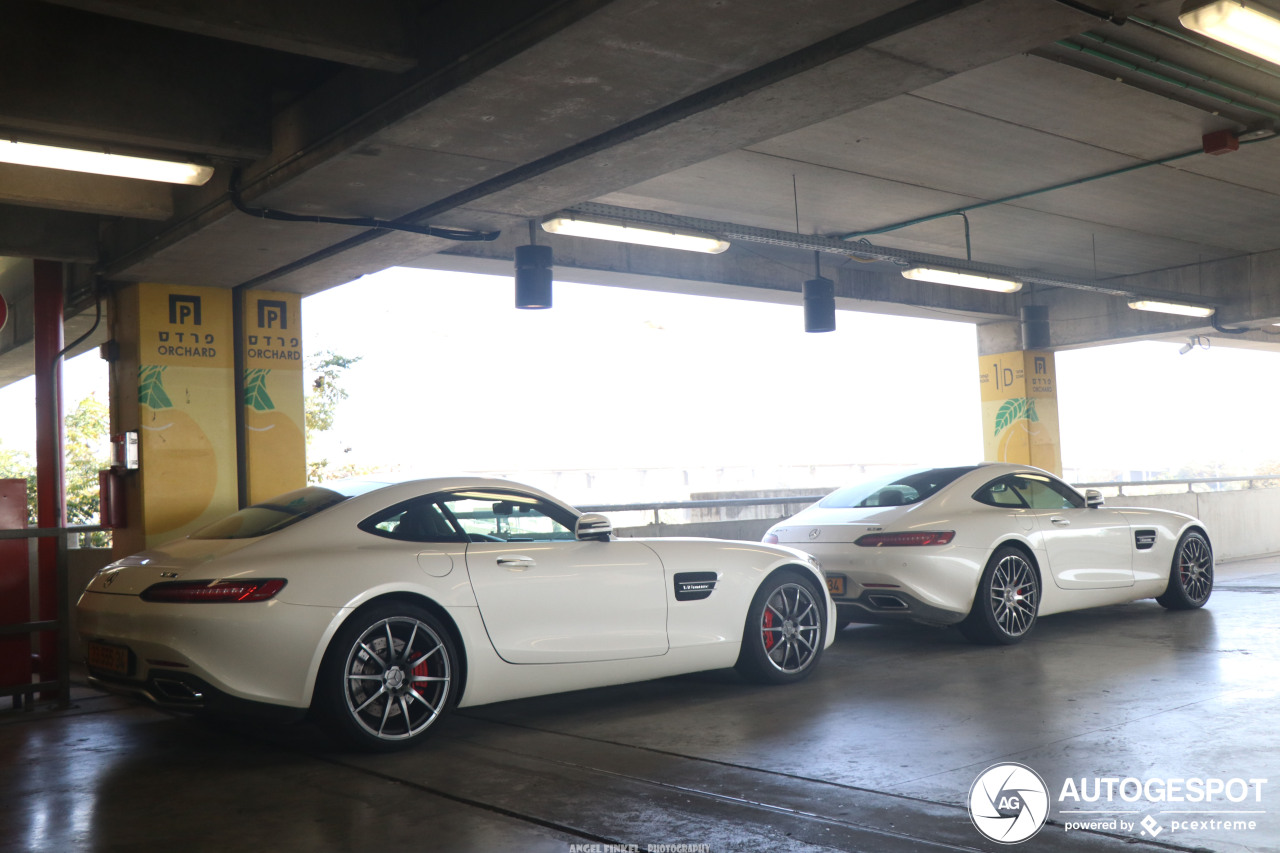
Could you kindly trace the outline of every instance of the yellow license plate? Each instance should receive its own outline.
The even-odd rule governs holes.
[[[846,578],[841,575],[828,575],[826,578],[827,587],[831,595],[836,596],[844,596],[846,587]]]
[[[127,648],[98,642],[88,642],[87,647],[87,664],[89,669],[125,676],[129,675],[129,652]]]

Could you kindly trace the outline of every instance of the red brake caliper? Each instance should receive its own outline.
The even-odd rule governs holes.
[[[431,674],[429,664],[429,659],[425,659],[413,668],[412,675],[419,677],[429,677]],[[415,683],[411,686],[421,695],[426,695],[426,683]]]
[[[771,650],[776,641],[776,637],[772,631],[768,630],[773,627],[773,611],[766,609],[763,615],[762,630],[763,641],[766,651]]]

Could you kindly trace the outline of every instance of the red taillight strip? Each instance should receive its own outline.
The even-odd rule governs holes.
[[[155,584],[143,591],[141,597],[144,601],[170,603],[200,603],[259,602],[269,600],[281,591],[287,583],[285,579],[216,580],[208,580],[164,582]]]
[[[916,531],[912,532],[866,534],[855,541],[856,545],[866,547],[901,546],[919,546],[942,545],[948,544],[954,539],[955,531]]]

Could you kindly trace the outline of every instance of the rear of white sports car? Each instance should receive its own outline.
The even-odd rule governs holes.
[[[86,643],[88,672],[92,682],[114,691],[138,694],[164,707],[183,709],[265,710],[274,706],[281,715],[305,711],[309,698],[308,671],[316,650],[338,609],[289,604],[287,577],[260,577],[254,572],[236,571],[243,542],[185,540],[160,551],[150,551],[113,564],[93,578],[77,605],[78,627]]]

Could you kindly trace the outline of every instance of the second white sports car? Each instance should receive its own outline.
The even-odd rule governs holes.
[[[605,516],[580,513],[543,492],[501,480],[453,477],[396,484],[347,481],[299,490],[245,509],[188,537],[110,564],[93,579],[77,604],[77,624],[87,647],[91,681],[174,709],[269,709],[289,715],[314,710],[336,733],[368,749],[403,747],[427,734],[451,708],[734,666],[751,679],[768,683],[788,683],[808,676],[835,635],[834,609],[813,558],[793,549],[740,542],[688,539],[614,539]]]
[[[1048,472],[1027,466],[987,463],[973,466],[914,470],[873,479],[839,490],[769,530],[764,541],[802,548],[819,558],[842,622],[914,621],[938,625],[957,625],[973,641],[1010,644],[1025,638],[1041,615],[1150,598],[1171,609],[1201,608],[1211,595],[1214,573],[1213,552],[1205,525],[1190,515],[1156,509],[1104,507],[1101,495],[1092,489],[1083,495]]]

